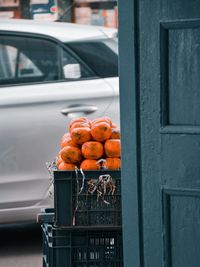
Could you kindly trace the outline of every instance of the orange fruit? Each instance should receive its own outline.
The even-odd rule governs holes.
[[[86,127],[90,128],[90,124],[85,122],[75,122],[75,124],[74,122],[70,128],[70,134],[71,132],[74,128],[79,128]]]
[[[103,142],[108,139],[109,139],[112,133],[111,126],[106,122],[97,122],[99,123],[92,124],[91,129],[91,134],[94,140],[101,142]]]
[[[86,159],[82,161],[80,167],[82,170],[96,170],[100,169],[100,167],[97,160],[91,159]]]
[[[118,139],[110,139],[106,141],[104,145],[104,150],[107,157],[114,158],[120,157],[121,153],[120,148],[120,140]]]
[[[71,128],[73,124],[79,122],[79,123],[82,122],[86,123],[90,123],[90,120],[88,118],[84,117],[78,117],[80,118],[75,118],[70,121],[69,126],[69,130]]]
[[[57,159],[57,163],[56,161],[57,166],[57,168],[62,161],[63,161],[60,154],[58,154]]]
[[[83,156],[87,159],[98,159],[103,155],[104,151],[102,143],[95,141],[91,141],[83,143],[81,150]]]
[[[112,128],[112,132],[110,138],[111,139],[120,139],[120,129],[118,128]]]
[[[110,127],[115,128],[119,128],[119,127],[116,123],[112,123],[112,126]]]
[[[73,170],[71,171],[75,170],[76,165],[71,163],[65,163],[63,160],[58,166],[58,170]]]
[[[119,158],[106,158],[102,165],[102,166],[104,169],[113,170],[119,170],[121,167],[121,159]]]
[[[62,160],[66,163],[70,163],[77,164],[81,161],[82,157],[81,150],[77,147],[69,146],[65,146],[63,149],[62,147],[61,154],[60,153]]]
[[[61,140],[60,145],[61,149],[62,148],[66,146],[77,146],[79,145],[75,143],[72,139],[69,133],[68,135],[64,135]]]
[[[91,140],[92,136],[91,138],[91,129],[88,127],[78,127],[80,128],[76,128],[72,129],[71,133],[71,137],[73,141],[77,144],[81,145],[86,142]]]
[[[102,116],[104,117],[100,117],[95,119],[91,121],[91,126],[96,124],[97,123],[101,122],[105,122],[109,124],[111,126],[112,126],[112,122],[111,118],[110,118],[107,116]]]

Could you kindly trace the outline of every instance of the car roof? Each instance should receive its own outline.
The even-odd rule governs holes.
[[[61,41],[64,42],[83,40],[115,37],[117,34],[117,29],[97,26],[85,25],[78,24],[65,22],[52,22],[31,20],[19,19],[0,19],[0,31],[9,31],[21,33],[25,33],[40,34],[56,38]]]

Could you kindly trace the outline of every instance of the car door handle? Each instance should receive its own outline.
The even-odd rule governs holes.
[[[70,106],[66,108],[63,108],[61,111],[62,114],[66,116],[67,116],[73,113],[77,113],[77,115],[84,114],[89,114],[94,112],[98,110],[99,109],[95,106],[91,105],[77,105],[73,106]]]

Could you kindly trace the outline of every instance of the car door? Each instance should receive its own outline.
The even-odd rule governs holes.
[[[93,118],[107,114],[106,111],[110,106],[114,96],[114,90],[110,83],[97,77],[90,67],[86,64],[73,52],[65,47],[59,42],[53,39],[38,35],[31,36],[26,34],[22,34],[2,32],[0,38],[0,125],[1,129],[0,134],[0,209],[17,207],[32,206],[42,200],[51,182],[48,176],[48,172],[46,166],[46,162],[52,161],[56,156],[60,148],[59,145],[62,135],[68,131],[67,124],[72,117],[79,116],[85,116]]]

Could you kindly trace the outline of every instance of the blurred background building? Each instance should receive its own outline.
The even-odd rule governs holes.
[[[118,17],[117,0],[0,0],[0,18],[12,18],[41,20],[52,21],[60,21],[71,22],[75,23],[96,25],[110,27],[118,28]]]

